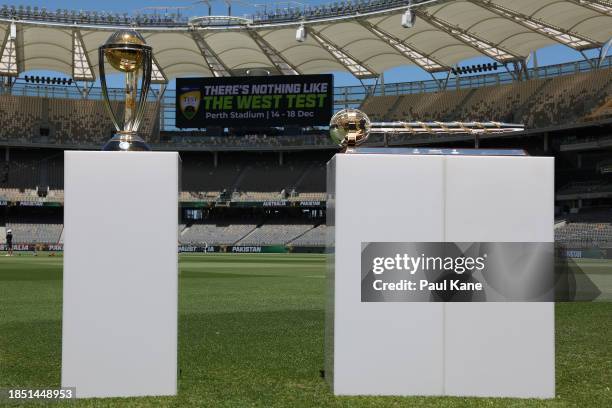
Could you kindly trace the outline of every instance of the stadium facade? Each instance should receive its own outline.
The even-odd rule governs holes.
[[[325,244],[325,164],[337,150],[324,127],[272,127],[180,129],[175,128],[175,93],[165,85],[178,76],[293,75],[345,70],[364,82],[362,87],[335,87],[335,108],[358,107],[376,121],[501,121],[526,124],[526,131],[508,135],[424,135],[413,132],[373,134],[368,141],[369,146],[392,146],[524,148],[529,154],[556,156],[556,211],[559,222],[556,236],[573,251],[596,251],[606,257],[612,244],[612,57],[606,57],[612,35],[612,8],[603,2],[577,0],[532,2],[475,0],[471,1],[415,1],[408,17],[407,1],[370,1],[307,9],[268,12],[246,18],[209,16],[188,20],[175,16],[132,16],[20,7],[0,8],[0,34],[2,38],[0,104],[0,246],[7,227],[13,228],[17,249],[62,248],[63,149],[99,149],[114,130],[101,102],[95,54],[112,29],[134,25],[154,48],[154,91],[149,97],[142,134],[155,150],[179,150],[183,160],[182,222],[179,228],[181,249],[240,252],[321,250]],[[597,50],[598,56],[564,64],[527,68],[527,60],[535,49],[559,43],[578,51]],[[378,80],[384,71],[401,65],[416,65],[432,75],[432,80],[387,84]],[[475,56],[488,56],[492,63],[461,67],[460,62]],[[54,71],[63,76],[56,78],[27,75],[32,70]],[[110,92],[117,109],[122,103],[122,92]],[[304,27],[304,37],[295,37]]]

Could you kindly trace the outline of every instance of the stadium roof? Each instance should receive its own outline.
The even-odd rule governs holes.
[[[412,13],[417,16],[413,26],[407,29],[400,24],[410,1],[391,0],[387,2],[377,2],[378,8],[364,8],[363,3],[344,3],[346,7],[335,13],[300,13],[281,19],[270,16],[265,18],[203,17],[180,23],[174,22],[151,24],[131,22],[153,48],[155,60],[154,75],[158,83],[181,75],[220,76],[242,74],[249,69],[262,69],[281,74],[307,74],[346,70],[359,78],[373,77],[391,68],[404,65],[416,65],[429,72],[449,71],[450,67],[465,59],[477,56],[488,56],[502,64],[524,61],[530,52],[547,45],[559,43],[580,51],[605,47],[612,36],[612,3],[608,0],[503,0],[413,1]],[[49,70],[63,72],[78,80],[93,80],[97,75],[97,49],[113,31],[125,27],[127,20],[84,17],[73,12],[49,13],[23,9],[0,12],[0,35],[1,41],[0,75],[17,76],[20,72],[32,70]],[[304,41],[296,41],[296,30],[301,24],[305,27],[307,34]]]

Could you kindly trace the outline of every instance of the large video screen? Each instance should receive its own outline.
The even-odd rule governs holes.
[[[176,128],[205,128],[211,126],[234,127],[299,125],[306,126],[315,126],[328,125],[332,115],[333,103],[333,75],[319,75],[205,78],[178,78],[176,84]]]

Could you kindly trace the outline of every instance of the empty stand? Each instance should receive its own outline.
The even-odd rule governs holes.
[[[227,225],[205,224],[194,224],[183,228],[179,235],[179,243],[184,244],[231,245],[238,241],[256,228],[256,224],[235,224]]]
[[[44,244],[56,244],[60,242],[60,238],[63,228],[62,224],[30,223],[7,223],[5,228],[11,228],[13,232],[13,243]]]
[[[509,84],[483,86],[478,88],[424,93],[417,93],[395,96],[368,96],[360,107],[375,120],[380,121],[402,120],[409,121],[494,121],[522,123],[531,128],[548,127],[607,117],[610,115],[612,92],[612,69],[606,68],[577,74],[563,75],[547,79],[533,79],[513,82]]]
[[[295,239],[289,242],[290,245],[295,246],[326,246],[327,227],[324,223],[307,231],[303,234]]]
[[[555,241],[569,247],[575,248],[608,247],[612,247],[612,224],[609,222],[572,222],[555,229]]]
[[[602,104],[610,95],[612,80],[612,69],[604,69],[578,74],[561,76],[548,80],[546,84],[526,105],[522,121],[529,127],[544,127],[556,124],[570,123],[585,119],[593,109]]]
[[[246,236],[237,243],[239,245],[260,245],[285,244],[296,238],[312,228],[312,225],[293,224],[289,225],[285,224],[270,224],[268,225],[263,225]]]
[[[85,99],[53,98],[8,95],[2,94],[0,98],[0,140],[47,143],[84,146],[99,146],[105,143],[112,135],[114,127],[101,100]],[[146,102],[145,113],[140,132],[143,137],[148,143],[159,142],[159,134],[158,105],[154,102]],[[123,103],[112,100],[111,104],[116,112],[123,113]]]

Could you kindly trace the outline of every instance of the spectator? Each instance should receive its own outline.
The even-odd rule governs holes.
[[[8,228],[6,232],[6,247],[8,252],[6,256],[12,256],[13,254],[13,246],[12,242],[13,240],[13,236],[12,229]]]

